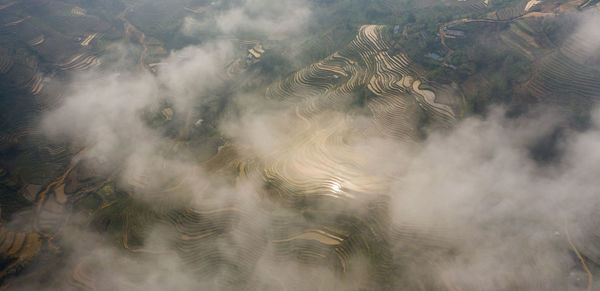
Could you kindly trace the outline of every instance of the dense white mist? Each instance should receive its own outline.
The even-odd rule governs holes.
[[[578,235],[593,236],[595,229],[585,223],[598,209],[600,182],[589,177],[597,177],[600,172],[596,164],[600,162],[591,149],[600,146],[598,124],[587,133],[570,133],[562,142],[563,156],[560,163],[541,165],[532,158],[530,149],[536,141],[553,130],[561,122],[551,113],[540,114],[514,120],[505,118],[501,110],[494,110],[486,120],[470,118],[463,121],[450,133],[432,134],[421,148],[410,152],[388,152],[387,163],[395,163],[386,167],[395,171],[392,192],[394,222],[400,225],[416,225],[425,230],[438,230],[440,236],[448,238],[455,255],[434,257],[435,263],[429,272],[466,289],[489,290],[531,289],[556,290],[568,290],[577,279],[586,280],[586,274],[575,274],[573,279],[567,277],[575,270],[565,232],[570,231],[572,240],[594,242],[581,237],[573,237],[574,230],[584,228]],[[599,255],[590,253],[591,258]],[[424,271],[416,267],[418,273]]]
[[[579,24],[573,36],[576,39],[585,40],[585,47],[581,48],[588,57],[593,56],[598,57],[598,51],[600,48],[600,9],[595,8],[585,11],[582,15],[578,15]]]
[[[217,17],[217,23],[220,30],[226,33],[232,33],[241,28],[251,29],[251,30],[269,35],[289,35],[303,31],[310,17],[311,12],[306,1],[302,1],[286,0],[282,1],[254,0],[245,0],[241,5],[222,14]]]
[[[210,32],[214,33],[215,31],[225,35],[230,35],[242,31],[251,32],[260,35],[264,35],[268,38],[277,38],[294,36],[304,31],[312,16],[310,5],[307,1],[286,0],[282,1],[258,0],[241,0],[240,3],[235,3],[232,8],[222,11],[218,11],[214,17],[200,18],[186,17],[182,32],[188,35],[194,35],[201,31]]]

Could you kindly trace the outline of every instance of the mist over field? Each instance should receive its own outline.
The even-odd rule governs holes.
[[[98,64],[81,71],[46,73],[39,99],[59,96],[31,122],[45,144],[67,147],[70,154],[55,176],[42,183],[30,202],[2,221],[3,230],[38,235],[40,254],[8,272],[7,287],[19,290],[95,289],[100,290],[231,290],[248,289],[275,290],[593,290],[599,286],[598,214],[600,209],[600,114],[594,81],[600,44],[599,13],[590,1],[578,5],[586,11],[567,10],[570,6],[534,6],[556,14],[539,19],[524,12],[502,19],[508,5],[469,1],[469,5],[448,1],[419,14],[431,4],[406,1],[405,8],[381,0],[375,8],[361,2],[243,0],[160,4],[159,9],[184,11],[172,41],[187,40],[176,49],[154,44],[163,40],[144,32],[143,21],[135,22],[138,11],[159,5],[151,1],[123,3],[125,36],[110,42],[93,56]],[[494,10],[496,19],[481,21],[481,31],[497,31],[498,38],[511,46],[488,55],[459,47],[462,30],[475,48],[497,46],[488,35],[472,40],[468,20],[449,31],[439,27],[445,9],[463,9],[469,18]],[[360,6],[369,22],[356,25],[353,38],[322,53],[314,47],[324,32],[323,43],[338,41],[335,31],[350,23],[318,31],[319,24],[342,20],[345,12]],[[576,63],[589,71],[560,74],[551,65],[557,63],[573,71]],[[434,47],[438,51],[448,51],[446,57],[415,49],[412,43]],[[402,27],[384,21],[397,13]],[[439,33],[458,36],[440,44]],[[8,160],[12,149],[7,147],[1,158]],[[570,83],[575,89],[550,89]],[[76,55],[71,61],[85,63],[82,57]],[[11,165],[1,159],[0,170]],[[324,6],[334,11],[325,18]],[[516,36],[526,40],[514,46]],[[58,220],[57,227],[44,221]],[[514,5],[524,11],[525,2]]]

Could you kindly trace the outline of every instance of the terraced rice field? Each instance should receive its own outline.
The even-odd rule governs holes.
[[[293,104],[300,125],[295,136],[282,153],[274,153],[265,159],[257,171],[261,171],[267,185],[267,194],[283,204],[298,207],[307,203],[341,205],[355,201],[371,201],[373,208],[384,212],[388,183],[386,178],[372,176],[364,171],[363,158],[355,153],[346,142],[348,136],[361,136],[365,138],[374,133],[409,143],[418,140],[417,113],[422,112],[428,115],[438,124],[449,126],[455,121],[454,111],[450,106],[436,102],[436,92],[421,87],[420,72],[404,54],[389,55],[391,45],[383,39],[383,26],[370,25],[361,27],[356,38],[346,48],[270,87],[267,91],[267,97]],[[303,263],[331,265],[335,269],[345,272],[351,263],[351,258],[358,253],[377,260],[381,263],[374,267],[372,280],[390,275],[391,259],[373,251],[385,235],[381,218],[373,213],[362,216],[347,216],[339,224],[333,223],[337,207],[327,212],[305,209],[324,222],[308,226],[303,217],[282,216],[274,222],[273,244],[279,256],[295,258]],[[344,112],[350,98],[365,86],[368,90],[367,106],[370,110],[373,120],[369,129],[354,125],[355,120],[353,114]],[[375,286],[373,281],[368,281],[364,286]]]
[[[385,193],[385,182],[361,172],[361,158],[352,153],[344,142],[345,136],[352,134],[364,134],[368,131],[348,132],[347,128],[353,128],[353,117],[331,118],[322,114],[334,116],[338,110],[342,111],[351,97],[360,87],[367,87],[371,96],[366,103],[373,116],[373,128],[385,135],[409,142],[417,139],[417,117],[415,112],[420,108],[438,122],[450,125],[454,120],[454,112],[448,105],[436,103],[435,92],[421,89],[419,75],[411,65],[411,61],[404,55],[390,56],[388,52],[390,46],[381,35],[383,26],[362,26],[357,37],[348,47],[272,86],[267,91],[267,98],[280,99],[294,104],[297,117],[304,125],[285,152],[280,155],[274,154],[266,163],[264,170],[264,177],[275,193],[292,204],[311,196],[356,199],[368,193]]]
[[[4,277],[13,272],[23,264],[31,260],[39,253],[42,243],[40,235],[32,233],[8,231],[4,226],[0,226],[0,260],[6,264],[0,272],[0,277]]]
[[[298,130],[298,134],[289,144],[285,151],[279,154],[275,153],[266,162],[264,169],[264,176],[272,191],[287,203],[293,204],[309,197],[323,197],[353,199],[362,194],[371,193],[383,193],[384,189],[379,187],[382,182],[359,171],[361,159],[354,154],[344,142],[345,136],[352,134],[347,129],[352,127],[352,117],[336,116],[338,110],[343,110],[351,97],[358,89],[367,85],[375,96],[369,105],[375,118],[375,123],[385,126],[385,122],[404,133],[398,137],[409,139],[416,138],[412,132],[416,124],[399,113],[400,119],[390,121],[382,118],[381,112],[390,106],[383,100],[387,97],[392,104],[396,101],[396,108],[405,109],[402,91],[395,87],[402,75],[396,75],[397,80],[389,79],[394,77],[392,73],[386,74],[384,67],[386,61],[390,67],[394,59],[387,60],[385,50],[390,46],[382,41],[379,34],[380,26],[364,26],[350,46],[320,62],[302,70],[270,88],[267,92],[267,97],[282,99],[295,105],[297,118],[305,125]],[[405,67],[399,69],[409,74],[411,68]],[[419,106],[413,95],[406,94],[413,97],[413,106]],[[397,60],[399,65],[403,60]]]
[[[536,37],[542,34],[531,26],[527,25],[526,20],[518,20],[510,24],[510,29],[507,30],[500,34],[501,40],[510,48],[519,53],[531,61],[534,61],[541,51],[542,53],[544,49],[548,50],[553,47],[553,44],[547,39]]]
[[[249,205],[236,199],[223,203],[222,199],[210,199],[221,194],[214,180],[201,185],[203,198],[174,210],[169,204],[138,215],[138,211],[119,211],[120,217],[106,224],[116,224],[119,232],[115,240],[127,255],[175,255],[183,261],[187,271],[199,277],[214,279],[221,289],[239,289],[251,282],[260,260],[294,262],[301,266],[315,266],[344,275],[350,272],[358,257],[369,262],[365,278],[356,278],[356,289],[375,290],[385,289],[392,276],[398,274],[397,263],[434,264],[434,258],[420,252],[429,248],[443,251],[451,248],[449,231],[437,229],[424,230],[424,226],[411,224],[389,225],[389,192],[391,177],[380,176],[367,170],[371,163],[358,151],[352,141],[376,138],[390,139],[410,145],[421,140],[421,122],[424,117],[436,126],[450,127],[456,122],[457,108],[445,97],[450,86],[428,83],[419,66],[403,53],[395,54],[385,36],[386,26],[365,25],[345,48],[266,88],[265,99],[283,102],[290,125],[280,146],[262,156],[250,157],[236,155],[237,145],[227,144],[204,166],[212,172],[224,174],[236,187],[256,178],[262,183],[256,194],[267,201],[266,205]],[[47,169],[35,169],[23,177],[27,182],[20,188],[28,200],[36,203],[34,228],[39,234],[12,232],[0,226],[0,258],[17,259],[0,273],[0,279],[17,264],[32,259],[41,247],[42,236],[49,240],[63,228],[75,201],[87,195],[102,196],[96,192],[117,175],[102,175],[84,168],[83,150],[70,161],[70,153],[64,146],[45,144],[35,150],[24,149],[32,157],[44,156],[60,175],[57,179],[39,178]],[[558,92],[586,96],[600,96],[600,73],[587,64],[594,47],[583,38],[574,37],[566,42],[558,51],[546,57],[527,88],[539,98]],[[552,45],[534,37],[538,33],[522,21],[516,21],[500,37],[505,43],[531,60],[537,57],[538,51]],[[96,289],[101,279],[85,258],[75,268],[67,281],[73,288]],[[152,222],[171,229],[166,249],[151,249],[144,247],[144,226]],[[56,66],[61,70],[85,70],[100,63],[94,54],[77,53]],[[496,12],[496,20],[459,20],[456,24],[476,21],[501,22],[518,18],[532,9],[536,2],[527,0],[515,7]],[[14,122],[16,129],[0,137],[0,142],[15,143],[24,138],[35,139],[36,132],[29,131],[26,124]],[[45,75],[33,69],[32,77],[21,84],[34,95],[42,93]],[[139,175],[127,180],[133,193],[147,191],[153,187],[148,176]],[[146,51],[145,36],[125,19],[128,7],[121,16],[128,33],[136,35],[145,48],[139,61],[143,67]],[[169,203],[169,194],[185,190],[185,178],[157,191]],[[466,11],[488,9],[488,1],[459,1]],[[227,74],[231,77],[243,70],[241,58],[228,65]],[[13,65],[12,59],[0,57],[0,73],[7,73]],[[95,33],[85,36],[80,45],[86,48],[100,34]],[[178,116],[172,109],[166,108],[160,112],[166,121]],[[102,198],[100,209],[110,209],[118,203]],[[31,47],[45,42],[44,34],[29,41]],[[323,282],[298,282],[297,286],[313,285],[316,290]],[[86,11],[76,6],[70,13],[84,16]],[[406,289],[427,289],[422,282]],[[156,62],[147,66],[157,70],[162,63]],[[587,248],[586,253],[600,254],[600,250]],[[364,112],[355,108],[357,101],[364,105]],[[444,287],[451,289],[454,284],[449,278]],[[293,290],[294,280],[287,280]],[[241,43],[258,44],[254,40]]]
[[[37,196],[36,218],[34,225],[35,229],[39,232],[47,234],[53,234],[59,230],[67,218],[67,204],[71,193],[66,193],[65,190],[68,185],[69,180],[68,177],[74,173],[73,169],[77,166],[83,153],[81,152],[71,159],[70,163],[63,175],[53,182],[48,184]]]
[[[517,18],[527,13],[529,11],[525,8],[527,8],[529,3],[530,3],[530,0],[523,0],[518,4],[514,6],[502,9],[495,12],[494,13],[495,19],[498,20],[508,20]]]
[[[573,94],[582,96],[595,98],[600,91],[600,79],[597,71],[593,68],[578,64],[562,53],[556,53],[549,57],[543,62],[542,67],[531,82],[529,87],[533,95],[542,98],[545,96],[553,96],[556,94],[566,94],[567,96]]]
[[[85,46],[84,47],[89,45],[91,41],[95,39],[98,35],[98,33],[94,33],[89,35],[81,42],[81,46]]]
[[[559,50],[542,59],[540,67],[528,85],[530,92],[535,96],[541,99],[551,96],[561,95],[564,96],[578,96],[595,99],[600,95],[600,71],[595,67],[590,64],[590,57],[594,55],[594,44],[590,40],[581,38],[579,35],[575,34],[564,42],[559,49]]]
[[[389,178],[376,176],[366,171],[367,159],[356,152],[349,140],[358,137],[386,137],[409,143],[418,141],[418,112],[428,115],[434,122],[444,126],[451,126],[455,120],[453,108],[437,101],[438,87],[431,87],[420,77],[421,72],[405,54],[390,55],[391,45],[383,38],[384,26],[368,25],[361,28],[356,38],[346,48],[271,85],[265,92],[265,98],[280,101],[289,108],[289,138],[277,149],[264,156],[249,158],[236,156],[234,145],[226,145],[204,166],[212,172],[232,174],[235,183],[258,179],[265,183],[257,194],[280,206],[277,210],[260,205],[249,210],[249,206],[234,199],[231,203],[211,201],[212,181],[202,187],[208,196],[196,206],[182,209],[169,209],[139,218],[124,215],[122,247],[135,255],[157,255],[174,251],[190,272],[202,278],[211,278],[218,273],[217,286],[234,289],[251,281],[255,267],[261,259],[296,262],[301,266],[317,266],[343,274],[349,271],[356,257],[361,256],[377,262],[370,267],[369,276],[358,281],[361,287],[377,290],[393,272],[394,264],[386,246],[388,240],[387,215]],[[65,218],[64,211],[72,197],[88,192],[83,183],[74,183],[70,177],[78,170],[74,159],[65,174],[38,194],[38,228],[47,234],[60,228]],[[165,250],[147,249],[135,242],[141,231],[137,226],[142,220],[157,221],[173,230],[172,248]],[[93,287],[98,278],[86,270],[86,263],[76,268],[68,281],[74,286]],[[364,103],[370,122],[364,122],[364,115],[349,109],[361,93],[365,95]],[[130,180],[136,189],[146,189],[151,182],[142,177]],[[61,66],[68,69],[88,57],[77,54]],[[408,241],[418,239],[401,226],[396,235]],[[175,181],[163,194],[184,187],[185,181]],[[358,202],[368,205],[367,209],[356,213],[348,212]],[[320,282],[297,282],[303,286],[314,284],[316,289]],[[325,210],[317,205],[329,205]]]
[[[43,79],[44,81],[43,74],[39,73],[37,73],[32,80],[32,81],[29,82],[28,87],[32,88],[30,90],[33,95],[37,95],[40,93],[44,86]]]
[[[189,265],[193,272],[202,276],[211,276],[220,269],[225,269],[229,277],[225,281],[235,281],[235,269],[239,270],[240,280],[247,276],[261,254],[264,243],[264,237],[259,233],[252,232],[252,228],[247,225],[248,219],[244,218],[244,212],[240,209],[233,207],[213,207],[206,210],[192,209],[169,213],[168,220],[175,228],[177,233],[175,243],[176,251],[185,263]],[[236,252],[232,253],[226,252],[219,246],[219,242],[226,242]],[[245,242],[245,244],[236,243],[235,237],[238,237],[240,242]]]
[[[471,0],[467,1],[458,1],[457,3],[465,12],[469,12],[482,11],[488,8],[488,0]]]
[[[58,68],[65,71],[81,71],[99,65],[100,63],[96,56],[84,54],[79,54],[72,57],[65,62],[57,65]]]
[[[9,27],[17,25],[24,22],[26,20],[30,18],[30,16],[26,16],[28,17],[21,18],[11,21],[8,22],[4,24],[5,27]]]
[[[411,65],[411,61],[403,54],[392,56],[387,52],[391,46],[381,38],[382,26],[363,26],[360,31],[358,37],[346,48],[320,62],[298,72],[291,77],[269,88],[266,95],[272,98],[283,98],[287,100],[293,100],[304,97],[325,96],[318,98],[313,98],[311,102],[320,102],[319,106],[313,105],[307,106],[300,111],[303,116],[314,112],[304,112],[316,108],[322,109],[327,107],[324,103],[335,104],[347,99],[347,95],[355,93],[357,89],[366,86],[375,97],[370,99],[368,105],[374,116],[375,122],[380,130],[388,135],[408,140],[416,139],[416,112],[415,107],[420,107],[443,122],[452,122],[454,115],[452,109],[436,105],[434,92],[422,91],[413,85],[418,79],[419,74]]]
[[[50,193],[45,196],[43,201],[38,211],[37,224],[37,229],[44,233],[55,233],[62,225],[66,217],[66,213],[64,204],[67,202],[67,197],[64,192],[64,184],[52,189],[51,193]]]
[[[41,44],[45,41],[45,37],[43,34],[33,39],[28,42],[31,47],[36,46]]]
[[[0,74],[5,74],[10,70],[14,63],[11,57],[7,55],[1,55],[0,53]]]
[[[280,100],[295,108],[298,127],[293,129],[294,135],[281,152],[274,152],[253,167],[245,167],[244,172],[263,177],[266,184],[266,195],[283,204],[295,208],[318,201],[315,205],[324,204],[340,205],[350,204],[354,201],[373,201],[375,209],[385,209],[384,203],[377,204],[385,199],[388,185],[385,178],[372,176],[364,171],[364,159],[355,153],[346,141],[348,136],[361,136],[366,137],[374,132],[409,143],[417,140],[417,112],[423,112],[441,125],[450,126],[455,120],[454,111],[450,106],[436,102],[436,92],[421,87],[420,73],[404,54],[391,56],[388,52],[392,46],[383,38],[383,26],[368,25],[361,27],[357,37],[345,48],[321,61],[310,66],[267,88],[267,98]],[[292,257],[305,264],[330,265],[344,273],[356,253],[376,258],[382,254],[372,253],[373,245],[380,241],[385,232],[376,228],[382,224],[377,215],[349,216],[339,224],[332,224],[338,208],[334,207],[328,212],[306,209],[313,212],[318,221],[327,221],[308,227],[302,216],[295,217],[287,215],[274,219],[272,244],[275,248],[277,256]],[[370,109],[373,119],[369,129],[355,126],[355,116],[345,110],[355,95],[366,86],[369,96],[366,105]],[[373,278],[385,277],[390,269],[390,262],[380,258],[382,263],[377,266]]]
[[[80,7],[77,6],[72,8],[71,13],[74,15],[80,16],[84,16],[86,13],[85,9],[84,9]]]

